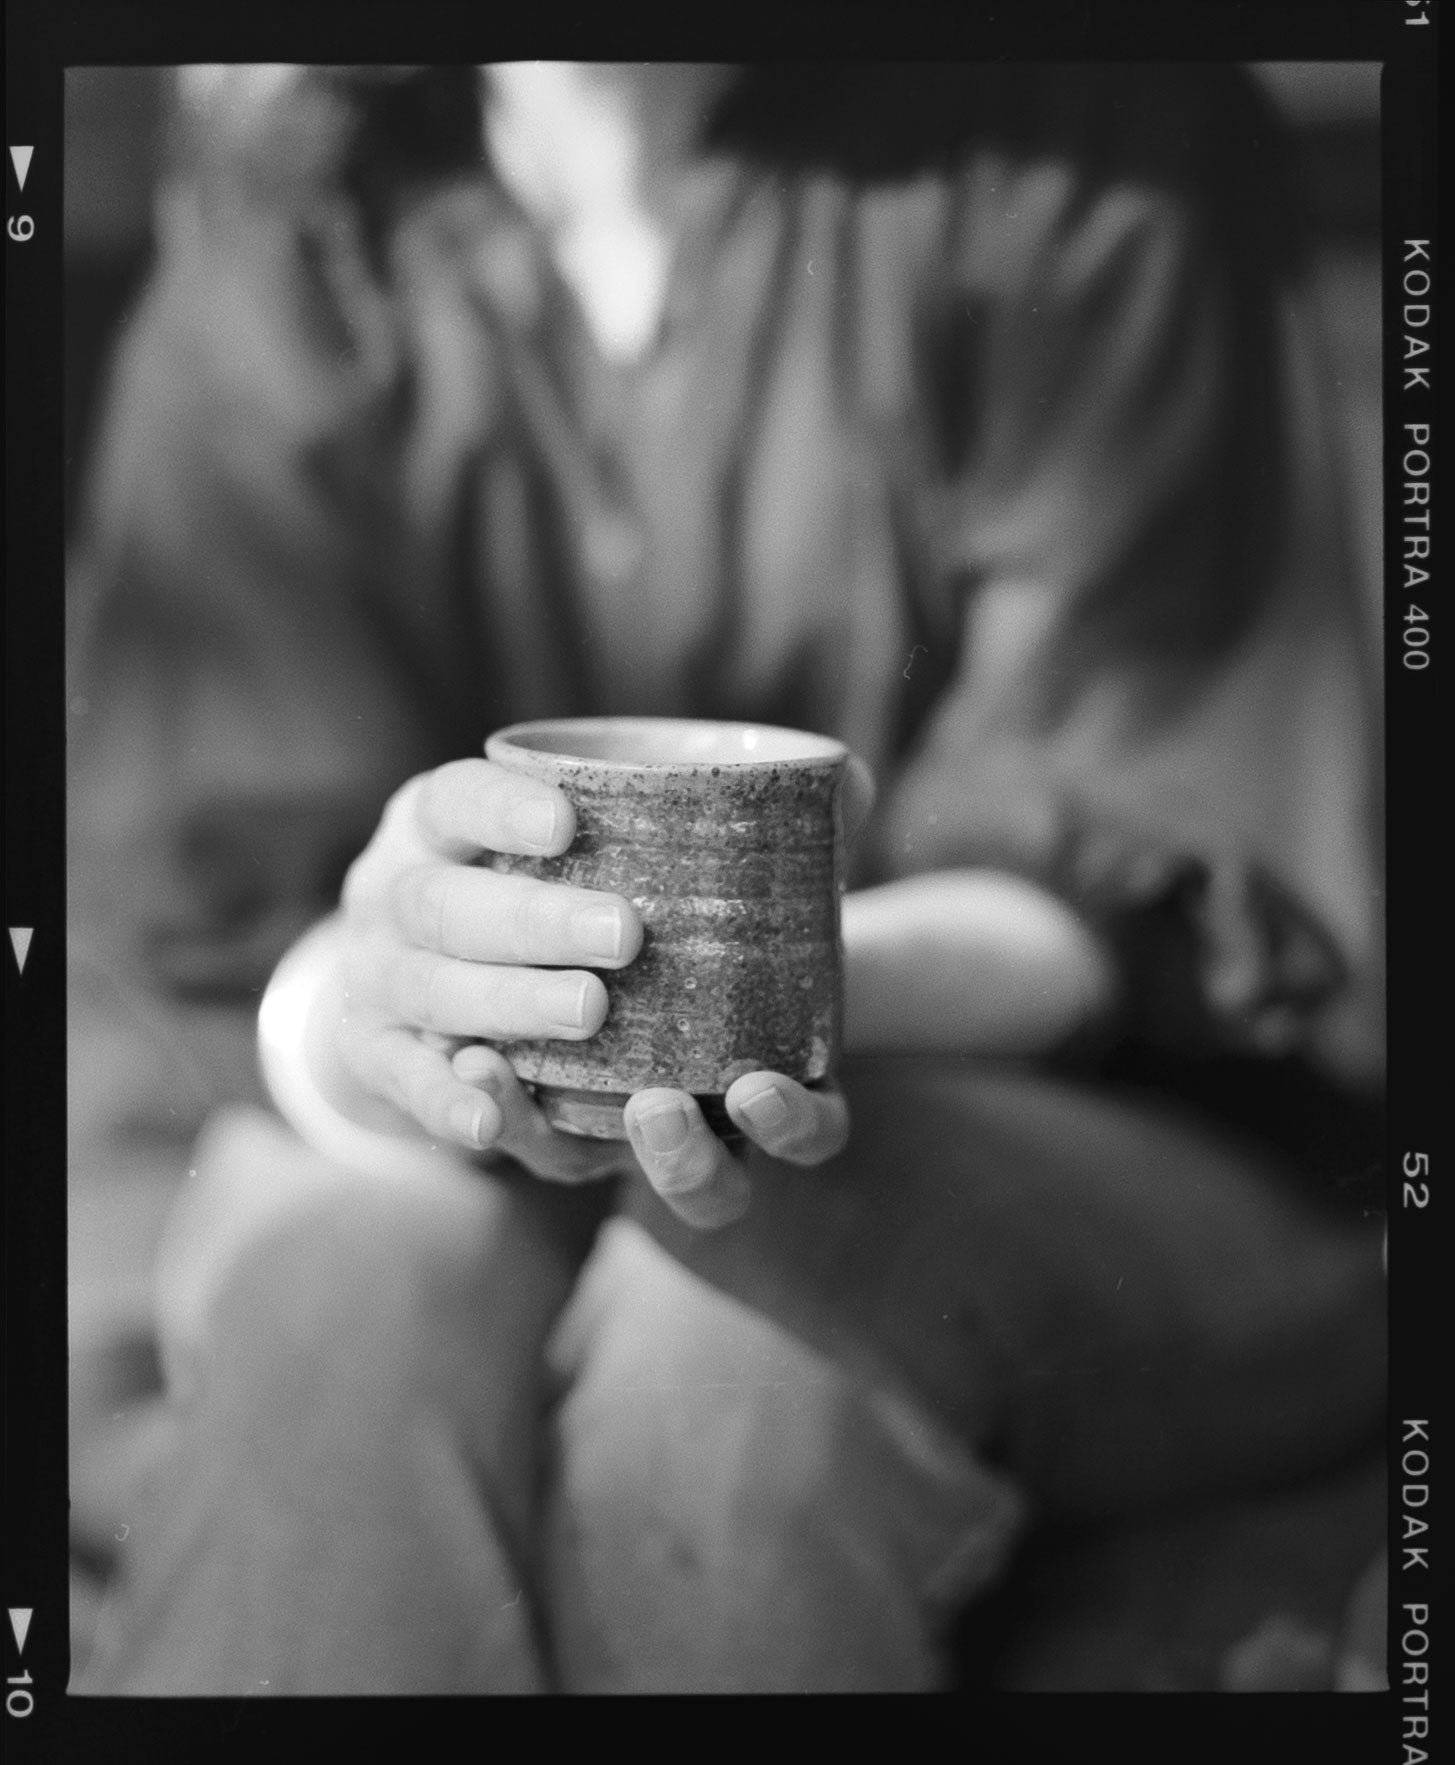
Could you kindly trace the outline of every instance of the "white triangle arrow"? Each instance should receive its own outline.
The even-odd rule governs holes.
[[[33,154],[33,145],[18,146],[12,145],[9,150],[15,169],[19,186],[22,192]]]
[[[24,928],[10,927],[9,932],[19,971],[23,972],[33,935],[33,928]]]
[[[8,1613],[11,1626],[16,1642],[17,1652],[22,1653],[24,1648],[33,1613],[33,1608],[9,1608]]]

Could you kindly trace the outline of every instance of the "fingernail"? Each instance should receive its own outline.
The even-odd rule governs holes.
[[[624,942],[621,916],[614,906],[594,905],[579,910],[572,916],[572,931],[584,956],[610,961],[619,960]]]
[[[665,1104],[637,1113],[635,1120],[643,1140],[650,1151],[659,1155],[668,1155],[678,1152],[687,1144],[691,1129],[691,1123],[685,1110],[679,1104]]]
[[[758,1136],[772,1140],[780,1136],[792,1119],[792,1110],[782,1093],[775,1087],[770,1087],[741,1102],[740,1109]]]
[[[509,824],[512,831],[522,844],[539,849],[549,849],[555,842],[558,823],[558,808],[554,799],[533,796],[516,800],[509,813]]]
[[[478,1148],[483,1145],[483,1126],[486,1111],[482,1105],[463,1100],[459,1100],[450,1105],[447,1117],[448,1125],[455,1136]]]
[[[573,1032],[581,1029],[586,1021],[587,1002],[593,991],[593,982],[585,976],[574,979],[551,980],[547,985],[543,1002],[548,1017],[557,1029]]]

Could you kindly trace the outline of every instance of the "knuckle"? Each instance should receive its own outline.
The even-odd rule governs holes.
[[[453,852],[471,844],[471,840],[462,836],[462,825],[468,818],[467,809],[475,800],[478,789],[478,768],[484,763],[466,760],[450,762],[423,776],[411,807],[414,840],[422,840],[434,852]]]
[[[396,1032],[361,1027],[355,1040],[356,1076],[371,1089],[391,1104],[408,1112],[411,1106],[406,1079],[405,1038]]]
[[[522,889],[515,878],[503,875],[498,878],[494,893],[494,933],[498,960],[507,964],[528,962],[532,955],[532,929],[535,910],[528,891]]]
[[[440,767],[413,780],[402,788],[391,801],[391,809],[417,833],[430,840],[435,837],[450,782],[449,767]]]
[[[547,978],[540,970],[508,965],[489,968],[476,1002],[477,1021],[471,1026],[477,1034],[508,1039],[540,1036],[547,1026],[540,995],[543,983]]]
[[[748,1211],[751,1203],[751,1192],[745,1182],[723,1179],[706,1190],[680,1196],[664,1195],[664,1199],[679,1217],[697,1230],[718,1231],[736,1222]]]
[[[340,897],[342,905],[347,913],[357,913],[371,905],[377,897],[380,867],[375,847],[371,844],[366,850],[353,860],[345,874]]]
[[[433,1131],[442,1127],[445,1104],[452,1087],[448,1070],[438,1056],[421,1047],[410,1054],[404,1066],[402,1084],[410,1111],[424,1125]]]
[[[374,909],[389,893],[402,853],[418,850],[418,834],[413,830],[415,807],[425,780],[415,777],[398,788],[387,801],[374,834],[366,847],[348,867],[341,890],[341,900],[347,910]]]
[[[431,955],[425,957],[422,963],[420,1027],[431,1030],[448,1031],[453,1027],[449,1007],[450,964],[447,959]]]
[[[441,1030],[446,1027],[441,1016],[444,969],[443,960],[431,953],[408,952],[396,959],[394,995],[404,1022],[415,1028]]]
[[[455,877],[452,867],[440,865],[426,865],[412,868],[397,880],[394,896],[395,910],[401,924],[411,938],[426,948],[443,951],[449,948],[452,925],[452,909]]]
[[[436,774],[426,773],[411,778],[395,790],[386,803],[380,825],[382,835],[393,842],[405,842],[414,845],[424,830]]]
[[[655,1187],[662,1196],[682,1199],[701,1196],[719,1175],[720,1155],[716,1146],[695,1136],[681,1149],[671,1154],[650,1154],[650,1167]]]
[[[531,886],[519,891],[515,913],[515,933],[518,959],[548,962],[560,956],[562,918],[559,891],[549,886]]]
[[[399,785],[390,795],[387,801],[384,816],[385,821],[411,819],[421,797],[430,787],[438,772],[426,772],[413,775]]]
[[[493,928],[498,960],[508,964],[549,964],[563,959],[559,886],[525,878],[501,874],[495,878]]]
[[[455,853],[479,848],[479,821],[482,814],[487,814],[492,792],[492,769],[483,758],[451,761],[423,776],[413,810],[415,837],[423,839],[433,851]]]
[[[416,1114],[413,1099],[408,1081],[408,1068],[393,1051],[383,1051],[376,1064],[375,1081],[378,1090],[384,1099],[409,1115]]]
[[[421,879],[419,905],[423,932],[437,950],[448,951],[452,947],[454,926],[454,905],[457,898],[457,873],[454,867],[433,867]]]
[[[825,1154],[821,1144],[816,1137],[800,1133],[777,1143],[766,1145],[765,1149],[774,1157],[798,1166],[811,1166],[821,1161]]]

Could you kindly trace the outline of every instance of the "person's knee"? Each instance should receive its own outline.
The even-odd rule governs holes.
[[[570,1690],[826,1691],[926,1689],[938,1673],[935,1636],[943,1601],[984,1583],[995,1571],[1017,1526],[1015,1496],[943,1437],[913,1405],[874,1390],[759,1314],[716,1291],[676,1264],[635,1227],[620,1221],[607,1233],[566,1317],[555,1347],[568,1388],[556,1411],[557,1449],[548,1538],[558,1667]]]
[[[278,1221],[236,1251],[212,1295],[194,1347],[196,1381],[216,1387],[223,1380],[234,1394],[260,1404],[283,1393],[337,1393],[346,1387],[378,1406],[380,1390],[406,1376],[413,1363],[429,1364],[428,1339],[438,1332],[448,1294],[457,1281],[460,1252],[415,1196],[386,1197],[363,1188],[331,1191]],[[311,1407],[307,1402],[284,1408],[304,1418]]]
[[[347,1183],[327,1188],[237,1249],[213,1293],[193,1353],[197,1381],[225,1381],[233,1402],[305,1421],[321,1405],[348,1401],[383,1418],[393,1411],[442,1403],[463,1416],[477,1414],[499,1394],[535,1379],[546,1334],[570,1287],[572,1263],[530,1207],[509,1186],[470,1172],[435,1183]]]

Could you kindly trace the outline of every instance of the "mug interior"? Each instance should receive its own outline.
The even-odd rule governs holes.
[[[843,760],[847,751],[839,741],[813,733],[760,724],[675,719],[609,718],[552,720],[514,726],[491,736],[490,747],[497,745],[600,765],[620,765],[630,767],[776,765]]]

